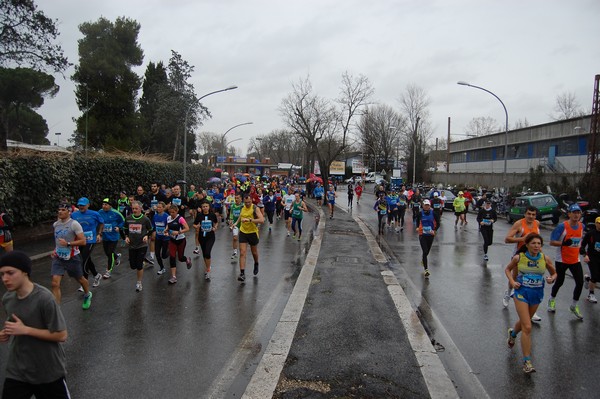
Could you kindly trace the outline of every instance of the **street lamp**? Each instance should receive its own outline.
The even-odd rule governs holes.
[[[460,80],[457,84],[471,87],[482,90],[490,94],[496,98],[501,104],[504,110],[505,114],[505,137],[504,156],[503,179],[503,184],[506,185],[507,162],[508,140],[508,113],[504,103],[502,101],[497,95],[490,91],[484,88],[474,85],[468,83]]]
[[[59,132],[55,133],[55,136],[57,136],[57,146],[60,146],[60,141],[59,141],[61,133],[62,132]]]
[[[253,124],[253,122],[247,122],[239,124],[238,124],[230,128],[221,136],[222,152],[224,152],[226,147],[224,144],[226,135],[232,130],[236,128],[241,126]]]
[[[187,136],[186,132],[187,128],[189,113],[194,105],[204,98],[214,94],[230,90],[237,89],[238,87],[234,85],[226,88],[210,92],[191,102],[186,112],[184,121],[183,132],[184,139],[183,158],[183,169],[184,193],[185,191],[185,186],[187,183]]]

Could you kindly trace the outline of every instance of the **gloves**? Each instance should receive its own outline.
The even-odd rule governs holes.
[[[569,238],[569,239],[564,240],[562,244],[562,246],[571,246],[573,243],[572,239]]]

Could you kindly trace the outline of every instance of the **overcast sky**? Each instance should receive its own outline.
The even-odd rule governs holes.
[[[587,112],[591,111],[594,76],[600,73],[599,26],[600,0],[435,0],[213,0],[104,0],[100,1],[36,0],[36,4],[47,16],[59,20],[59,41],[72,63],[78,63],[77,40],[81,38],[78,24],[95,21],[102,16],[112,21],[121,16],[133,19],[141,24],[139,43],[144,52],[144,64],[135,71],[142,77],[149,62],[168,61],[173,49],[196,68],[191,81],[198,96],[233,85],[240,88],[205,98],[203,102],[214,116],[197,130],[222,134],[232,126],[246,122],[254,123],[234,129],[227,136],[227,140],[244,139],[234,144],[245,154],[249,138],[284,127],[278,108],[291,89],[292,83],[309,75],[317,95],[332,99],[338,96],[343,71],[367,76],[375,90],[374,100],[399,110],[399,98],[409,85],[417,85],[425,90],[430,99],[430,115],[435,137],[447,137],[447,117],[452,117],[451,132],[459,139],[469,121],[475,117],[490,116],[503,125],[504,113],[499,102],[486,92],[455,84],[460,80],[484,87],[500,97],[508,109],[510,125],[525,118],[532,125],[550,122],[557,96],[571,91]],[[55,98],[47,100],[39,112],[46,118],[50,131],[48,138],[54,144],[60,131],[60,144],[64,146],[75,128],[72,118],[78,115],[70,69],[66,79],[56,78],[61,90]]]

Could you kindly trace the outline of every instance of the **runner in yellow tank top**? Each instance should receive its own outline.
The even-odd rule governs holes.
[[[245,280],[245,268],[247,248],[247,244],[249,244],[254,260],[254,267],[253,274],[256,276],[259,270],[259,264],[258,245],[259,241],[258,230],[258,224],[264,223],[264,217],[260,211],[253,204],[250,196],[245,196],[243,201],[244,205],[241,210],[239,219],[237,221],[240,230],[239,237],[239,245],[240,255],[239,259],[240,273],[238,280],[244,282]]]

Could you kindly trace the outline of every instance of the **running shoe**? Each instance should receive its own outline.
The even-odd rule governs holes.
[[[92,287],[98,287],[100,284],[101,278],[102,280],[102,276],[99,272],[94,278],[94,283],[93,281]]]
[[[290,232],[288,230],[287,232],[287,236],[289,237],[290,236]]]
[[[245,280],[245,274],[240,273],[240,275],[238,277],[238,281],[244,282]]]
[[[579,307],[578,305],[571,305],[570,307],[570,311],[574,314],[577,319],[582,320],[583,320],[583,317],[580,312]]]
[[[147,256],[147,258],[146,256],[144,260],[147,264],[151,265],[154,265],[154,260],[151,258]]]
[[[102,277],[105,279],[109,279],[111,276],[111,272],[108,270],[106,270],[106,271],[103,275]]]
[[[253,274],[256,275],[259,273],[259,264],[260,263],[256,262],[254,264]]]
[[[232,260],[236,258],[237,253],[238,252],[234,251],[231,256],[231,258]]]
[[[292,237],[292,239],[296,239],[297,237],[297,236],[295,233]]]
[[[270,225],[268,231],[271,232],[272,230],[271,226]]]
[[[587,290],[589,290],[589,284],[591,280],[589,275],[585,274],[587,275],[584,275],[584,288]]]
[[[403,225],[400,229],[400,231],[403,231],[404,229]]]
[[[502,303],[504,308],[507,308],[510,300],[510,294],[508,290],[506,290],[503,297]]]
[[[535,369],[533,366],[531,361],[529,360],[528,360],[524,362],[523,367],[523,371],[527,374],[533,373],[537,371]]]
[[[509,348],[513,348],[515,344],[516,340],[516,337],[513,337],[512,332],[513,334],[513,328],[509,328],[508,331],[508,336],[507,343]]]
[[[587,300],[591,303],[597,303],[597,298],[596,298],[594,293],[590,293],[587,297]]]
[[[116,256],[114,267],[119,266],[121,261],[121,255],[122,257],[121,253],[117,253]]]
[[[195,248],[193,251],[194,254],[199,254],[200,252],[199,248]]]
[[[298,241],[301,241],[301,237],[300,234],[297,238]]]
[[[424,274],[425,278],[428,279],[430,275],[430,273],[428,269],[425,269]]]
[[[92,292],[90,290],[86,296],[84,296],[82,307],[85,310],[89,309],[91,305],[92,296]]]
[[[556,310],[556,302],[554,298],[550,298],[548,301],[548,307],[547,311],[550,312],[554,313]]]
[[[141,292],[143,288],[142,285],[143,284],[139,281],[137,283],[136,281],[136,285],[135,288],[136,292]]]
[[[192,262],[190,257],[186,257],[186,266],[188,270],[191,269],[192,265]]]
[[[210,281],[210,274],[209,272],[205,272],[204,274],[204,278],[206,281]]]
[[[171,277],[168,281],[169,284],[173,284],[177,283],[177,277],[175,276],[171,276]]]
[[[486,253],[483,258],[485,262],[486,260],[486,263],[489,259],[488,255]]]
[[[157,275],[161,275],[165,273],[166,271],[166,269],[164,268],[162,268],[157,271]]]
[[[84,292],[83,286],[82,288],[81,286],[76,290],[79,292]]]
[[[538,312],[535,312],[531,319],[534,322],[539,322],[543,319],[536,313]]]

